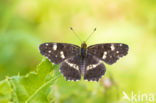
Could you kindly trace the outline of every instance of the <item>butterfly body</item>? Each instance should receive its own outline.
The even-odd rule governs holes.
[[[105,74],[106,70],[103,61],[107,63],[108,64],[112,64],[116,62],[120,57],[125,56],[128,52],[128,45],[120,43],[114,43],[98,44],[87,47],[87,45],[85,42],[81,44],[81,47],[78,46],[73,44],[63,43],[44,43],[40,45],[39,49],[41,54],[48,58],[50,61],[56,64],[60,64],[60,70],[63,75],[66,79],[67,80],[72,80],[76,81],[81,79],[81,75],[83,75],[84,79],[84,80],[93,81],[97,81]]]
[[[86,47],[87,49],[87,44],[85,42],[81,44],[81,55],[83,59],[86,55],[87,53]]]

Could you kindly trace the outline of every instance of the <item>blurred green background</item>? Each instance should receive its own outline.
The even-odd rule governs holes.
[[[106,74],[98,83],[94,82],[78,81],[80,82],[66,82],[62,75],[54,86],[54,90],[51,95],[55,97],[54,101],[59,103],[63,102],[66,103],[81,102],[88,103],[92,102],[99,103],[106,103],[117,102],[126,103],[127,101],[122,98],[124,91],[130,96],[133,90],[136,94],[140,93],[153,94],[156,96],[156,35],[156,0],[73,0],[5,0],[0,0],[0,80],[4,80],[6,76],[13,76],[19,73],[23,75],[36,70],[34,69],[44,57],[40,55],[38,48],[41,43],[46,42],[58,42],[71,43],[81,45],[79,41],[75,36],[72,31],[70,31],[69,27],[73,27],[83,41],[84,41],[96,26],[97,30],[87,43],[89,45],[100,43],[108,43],[112,42],[129,44],[130,49],[128,55],[122,58],[115,64],[110,66],[106,64],[107,71]]]

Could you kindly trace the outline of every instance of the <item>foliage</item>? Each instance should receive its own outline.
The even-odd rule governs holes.
[[[48,94],[52,91],[52,86],[58,77],[59,77],[60,73],[57,73],[59,72],[55,70],[56,68],[57,67],[53,65],[53,67],[49,61],[44,59],[41,63],[37,68],[37,70],[38,71],[29,73],[25,76],[19,76],[21,75],[10,77],[6,77],[6,79],[0,82],[0,103],[6,103],[10,102],[17,103],[49,103],[47,102],[51,100],[48,98]],[[55,75],[54,72],[54,71],[56,71]]]

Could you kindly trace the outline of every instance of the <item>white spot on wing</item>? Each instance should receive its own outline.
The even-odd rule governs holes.
[[[75,68],[73,69],[79,70],[79,69],[78,65],[71,63],[66,60],[65,61],[69,66]]]
[[[51,50],[50,50],[47,52],[51,53]]]
[[[111,45],[111,50],[114,51],[115,49],[114,44]]]
[[[62,59],[66,58],[65,57],[63,51],[61,51],[60,54]]]
[[[107,52],[105,51],[103,54],[103,55],[102,59],[106,59]]]
[[[116,53],[119,53],[119,51],[116,51]]]
[[[122,44],[119,45],[122,46]]]
[[[87,66],[87,70],[89,70],[94,68],[101,64],[101,61],[100,61],[96,64],[92,64]]]
[[[57,44],[55,44],[54,43],[53,48],[54,51],[57,50]]]
[[[48,43],[47,43],[44,45],[48,46]]]

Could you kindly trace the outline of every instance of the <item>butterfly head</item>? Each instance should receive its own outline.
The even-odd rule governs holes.
[[[86,41],[85,43],[84,41],[81,45],[81,49],[82,48],[86,49],[87,47]]]

